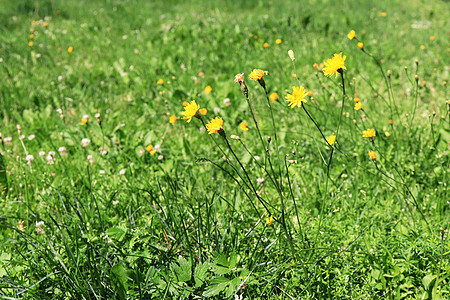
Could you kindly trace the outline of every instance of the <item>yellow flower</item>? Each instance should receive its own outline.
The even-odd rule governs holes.
[[[355,38],[356,34],[354,30],[352,30],[348,33],[347,37],[351,40]]]
[[[46,23],[45,21],[43,24],[44,27],[47,27],[48,25],[47,21]]]
[[[150,151],[149,151],[151,155],[155,155],[157,151],[154,149]]]
[[[423,86],[426,86],[427,83],[424,79],[422,82]]]
[[[276,42],[276,44],[281,44],[282,42],[282,40],[281,39],[277,39]]]
[[[307,93],[308,94],[306,95],[311,97],[313,94],[313,92],[309,90]]]
[[[249,33],[249,37],[253,37],[253,33]]]
[[[244,73],[237,73],[239,74],[235,75],[235,79],[233,80],[237,83],[240,83],[244,81]]]
[[[248,130],[248,123],[246,121],[242,121],[244,122],[241,122],[239,126],[240,126],[241,130],[246,131]]]
[[[393,121],[391,120],[389,120],[389,124],[392,125],[393,123]]]
[[[423,45],[420,46],[421,50],[425,50],[427,48]]]
[[[34,38],[34,34],[31,34],[30,37],[30,39],[33,39]]]
[[[192,100],[192,102],[185,106],[185,111],[182,112],[183,118],[183,119],[187,119],[188,124],[194,116],[195,117],[198,116],[197,111],[198,111],[200,107],[195,101],[196,100]]]
[[[329,144],[332,145],[334,144],[336,139],[336,135],[331,135],[326,139]]]
[[[357,110],[361,110],[362,108],[362,106],[360,102],[356,102],[358,103],[355,103],[354,109]]]
[[[214,119],[212,119],[207,125],[206,123],[206,127],[207,129],[209,134],[216,133],[223,129],[223,119],[219,117],[218,117]]]
[[[29,47],[32,47],[33,46],[33,42],[31,41],[28,43]]]
[[[88,120],[87,118],[82,118],[81,121],[81,125],[83,125],[87,124]]]
[[[200,77],[204,78],[204,73],[203,72],[199,72],[198,75]]]
[[[376,153],[373,151],[369,151],[369,156],[372,160],[376,160]]]
[[[293,86],[293,93],[291,94],[286,95],[285,99],[286,99],[287,102],[290,102],[289,105],[292,109],[293,108],[297,106],[300,107],[302,104],[308,102],[305,100],[306,92],[305,94],[305,89],[302,85],[300,88],[295,86]]]
[[[185,107],[190,104],[186,101],[183,101],[182,105]]]
[[[248,29],[247,25],[244,29],[245,30],[247,31]]]
[[[385,17],[387,16],[387,13],[386,12],[382,12],[381,11],[380,16]]]
[[[356,97],[353,99],[355,103],[356,103],[360,102],[360,98],[358,97]]]
[[[203,108],[199,110],[199,113],[202,115],[206,115],[207,113],[207,109],[205,108]]]
[[[430,41],[434,41],[435,40],[435,36],[431,36],[430,39]]]
[[[69,46],[68,49],[68,53],[72,53],[74,49],[73,46]]]
[[[363,137],[372,138],[375,136],[376,136],[375,131],[374,129],[368,129],[364,131],[363,132]]]
[[[252,80],[256,81],[261,80],[267,71],[264,71],[260,69],[255,69],[250,73],[249,77],[251,81]]]
[[[205,87],[204,91],[207,95],[208,94],[212,91],[212,87],[208,85],[208,86]]]
[[[272,215],[268,218],[266,218],[266,221],[267,225],[272,226],[273,225],[273,221],[274,219]]]
[[[346,59],[346,55],[342,56],[342,52],[339,54],[334,54],[333,58],[329,59],[328,58],[326,62],[324,62],[325,68],[324,66],[323,71],[324,75],[329,77],[335,74],[337,78],[337,73],[339,73],[343,71],[341,70],[346,70],[346,67],[344,65]]]
[[[362,42],[358,42],[357,46],[359,47],[357,48],[363,49],[364,48],[364,44]]]
[[[278,100],[278,94],[276,93],[272,93],[269,98],[273,103],[275,101]]]
[[[291,74],[293,78],[297,78],[297,76],[294,72],[293,74]]]
[[[164,83],[163,79],[160,78],[157,82],[157,84],[161,85],[165,84]]]
[[[264,48],[268,48],[269,46],[269,45],[266,41],[263,45]]]
[[[392,136],[391,135],[389,132],[385,132],[385,136],[388,137]]]
[[[173,115],[169,118],[169,122],[172,124],[174,124],[176,122],[177,118],[175,115]]]
[[[32,20],[31,24],[34,25],[36,25],[36,21],[34,20]]]
[[[154,148],[152,144],[149,144],[146,148],[147,151],[150,152],[153,150],[154,150]]]

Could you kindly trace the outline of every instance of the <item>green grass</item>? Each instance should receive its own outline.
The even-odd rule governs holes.
[[[447,190],[450,135],[448,93],[448,3],[416,1],[312,1],[307,4],[291,1],[231,1],[220,4],[214,1],[34,1],[0,1],[0,115],[1,119],[0,180],[3,189],[0,204],[0,296],[7,299],[205,299],[417,299],[450,299],[450,270],[448,237],[450,196]],[[228,143],[220,134],[207,135],[199,119],[181,120],[182,102],[194,100],[209,111],[203,121],[222,116]],[[347,56],[343,78],[346,93],[344,99],[340,76],[327,78],[315,67],[340,52]],[[300,84],[314,93],[301,108],[290,109],[283,97]],[[263,88],[247,76],[256,67],[270,72],[263,77],[269,94],[276,92],[280,98],[269,106]],[[259,134],[247,102],[233,77],[244,71],[249,93],[249,102],[258,122]],[[347,35],[352,28],[363,43],[366,54]],[[377,133],[372,142],[362,136],[362,131],[373,127]],[[338,134],[336,145],[327,145],[321,135]],[[355,94],[361,99],[363,111],[353,110]],[[145,150],[148,145],[158,146],[154,155]],[[296,55],[294,65],[287,54],[291,48]],[[241,121],[248,122],[249,131],[240,130]],[[376,163],[369,158],[370,149],[377,153]],[[35,158],[30,166],[24,158],[31,154]],[[173,114],[180,118],[172,125],[168,120]],[[91,140],[87,148],[80,145],[83,138]],[[86,126],[80,123],[85,114],[90,115]],[[29,46],[31,27],[34,31],[33,46]],[[50,165],[47,159],[49,151],[55,151]],[[265,222],[273,214],[273,226]],[[213,88],[208,95],[204,90],[206,85]],[[100,113],[100,125],[94,114]]]

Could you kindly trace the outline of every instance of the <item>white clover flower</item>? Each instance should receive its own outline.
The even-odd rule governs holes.
[[[88,154],[87,159],[90,163],[92,166],[93,162],[93,156],[91,155],[89,155]]]
[[[90,141],[89,139],[85,138],[83,138],[81,142],[82,147],[87,147],[89,145]]]
[[[213,110],[216,115],[220,113],[221,109],[219,107],[215,107]]]
[[[10,146],[12,146],[12,137],[5,137],[4,140],[5,145]]]
[[[34,156],[30,154],[26,156],[25,160],[26,160],[28,165],[31,165],[34,159]]]
[[[105,173],[105,171],[104,170],[100,170],[99,173],[100,175],[104,175]]]
[[[228,107],[229,106],[231,105],[231,102],[229,98],[225,98],[223,101],[224,105]]]
[[[264,178],[257,178],[257,184],[260,185],[264,182]]]
[[[30,141],[34,139],[35,137],[36,136],[32,134],[28,136],[28,140],[30,140]]]
[[[66,147],[63,146],[58,149],[58,150],[62,157],[63,156],[67,156],[67,152],[65,151],[67,151]]]
[[[119,175],[124,175],[126,173],[126,169],[122,169],[119,171]]]
[[[45,151],[40,151],[39,154],[40,157],[45,156],[46,152],[45,154]]]
[[[164,158],[163,155],[159,155],[158,158],[158,160],[162,160]]]

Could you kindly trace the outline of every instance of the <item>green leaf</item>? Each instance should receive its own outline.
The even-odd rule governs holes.
[[[179,256],[178,260],[178,264],[176,263],[171,263],[170,267],[172,271],[176,276],[178,280],[178,282],[186,282],[190,280],[192,275],[191,266],[191,264],[184,258],[180,256]]]
[[[206,262],[202,264],[198,264],[195,269],[194,272],[195,287],[200,287],[204,282],[207,276],[207,272],[209,268],[209,263]]]
[[[217,295],[227,287],[229,283],[228,279],[227,279],[223,277],[220,277],[214,280],[214,281],[219,283],[208,286],[202,296],[207,297],[215,296]]]
[[[119,241],[122,241],[126,235],[127,231],[127,229],[123,227],[119,226],[117,227],[113,227],[107,230],[106,233],[106,234],[112,238],[114,238]]]
[[[116,282],[118,287],[117,291],[121,296],[122,299],[125,299],[125,296],[128,285],[127,284],[129,278],[128,277],[124,266],[120,263],[115,265],[111,268],[111,275],[112,279]]]

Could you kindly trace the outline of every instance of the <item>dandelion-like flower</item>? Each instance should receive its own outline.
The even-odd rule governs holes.
[[[194,101],[196,100],[192,100],[192,102],[185,106],[185,112],[184,110],[181,114],[183,115],[183,119],[186,119],[188,123],[190,122],[193,117],[198,117],[198,113],[197,113],[200,108],[200,106]]]
[[[356,102],[354,108],[354,110],[361,110],[362,108],[362,106],[360,102]]]
[[[239,126],[240,126],[240,129],[244,131],[248,131],[248,123],[246,121],[242,121],[244,122],[241,122]]]
[[[200,114],[202,115],[206,115],[207,113],[207,109],[205,108],[201,108],[199,111]]]
[[[68,53],[72,53],[74,49],[73,46],[69,46],[68,49]]]
[[[205,87],[204,92],[207,94],[211,93],[212,89],[212,87],[208,85],[208,86]]]
[[[374,129],[366,129],[368,130],[364,130],[363,133],[363,137],[370,138],[374,138],[372,137],[376,136],[375,131]]]
[[[326,142],[327,140],[328,144],[332,145],[334,144],[336,139],[336,135],[330,135],[327,139],[326,137]]]
[[[237,73],[239,74],[235,75],[235,79],[233,80],[237,83],[240,83],[244,81],[244,73]]]
[[[211,120],[207,125],[206,123],[206,127],[207,129],[209,134],[216,133],[223,129],[223,119],[220,117],[216,117],[216,118]]]
[[[389,132],[385,132],[385,136],[388,137],[392,136],[391,135]]]
[[[270,226],[272,226],[273,225],[273,221],[274,219],[272,215],[270,217],[266,218],[266,224]]]
[[[346,68],[344,64],[346,59],[346,55],[342,56],[342,52],[338,54],[334,54],[333,58],[330,59],[326,59],[328,60],[324,62],[324,68],[322,69],[325,76],[329,77],[335,74],[337,78],[337,73],[342,73]]]
[[[250,80],[259,81],[263,79],[263,77],[267,71],[264,71],[260,69],[254,69],[250,74],[249,76]]]
[[[160,78],[157,82],[157,84],[161,85],[165,84],[164,83],[163,79]]]
[[[308,101],[304,98],[306,97],[306,92],[304,87],[302,85],[300,88],[295,86],[293,86],[293,93],[291,94],[287,94],[285,97],[286,101],[289,102],[289,107],[290,105],[292,109],[293,108],[297,106],[299,107],[302,106],[302,103],[306,103]]]
[[[281,44],[282,42],[282,40],[281,39],[277,39],[276,42],[276,44]]]
[[[361,42],[358,42],[357,45],[359,49],[363,50],[364,46],[365,45]]]
[[[351,40],[355,38],[356,34],[354,30],[352,30],[348,33],[347,37]]]
[[[268,48],[269,46],[269,45],[266,41],[263,45],[264,48]]]
[[[376,153],[373,151],[369,151],[368,153],[370,158],[373,160],[376,160]]]
[[[272,93],[269,98],[273,103],[275,101],[278,100],[278,94],[276,93]]]
[[[169,119],[169,123],[174,124],[176,122],[177,118],[175,115],[172,115]]]
[[[89,116],[88,115],[84,115],[81,120],[81,125],[83,125],[87,124]]]

